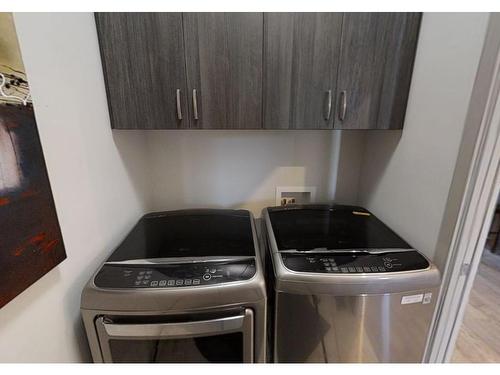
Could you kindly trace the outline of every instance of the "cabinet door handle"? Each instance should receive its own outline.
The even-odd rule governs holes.
[[[326,102],[324,114],[324,118],[325,120],[329,120],[331,115],[332,105],[332,90],[328,90],[326,93]]]
[[[197,97],[197,90],[195,89],[193,89],[192,94],[193,113],[193,116],[195,120],[198,120],[199,118],[198,114]]]
[[[177,116],[178,120],[182,120],[183,116],[182,118],[181,98],[181,91],[182,90],[178,89],[176,91],[176,100]]]
[[[342,90],[340,94],[340,106],[339,117],[340,121],[344,121],[346,115],[347,105],[347,94],[345,90]]]

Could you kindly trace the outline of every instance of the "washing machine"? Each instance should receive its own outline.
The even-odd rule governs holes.
[[[436,266],[367,210],[361,207],[342,205],[303,205],[267,208],[263,210],[268,286],[269,310],[269,330],[268,335],[273,362],[422,362],[440,283],[440,275]]]
[[[86,285],[81,295],[81,312],[94,362],[140,362],[215,363],[264,362],[266,350],[266,290],[253,217],[250,212],[243,210],[200,209],[163,212],[148,214],[141,218],[118,247],[99,268]]]

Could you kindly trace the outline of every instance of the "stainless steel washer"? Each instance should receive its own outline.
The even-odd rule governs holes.
[[[307,205],[301,206],[268,208],[263,211],[268,248],[266,262],[270,317],[268,321],[270,329],[269,337],[275,362],[421,362],[440,284],[440,276],[437,268],[367,210],[352,206]]]
[[[93,358],[97,362],[265,362],[266,291],[254,223],[251,213],[245,210],[183,210],[148,214],[141,219],[122,243],[92,277],[82,292],[81,311]]]

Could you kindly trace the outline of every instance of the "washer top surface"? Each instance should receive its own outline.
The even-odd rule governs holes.
[[[176,258],[246,256],[255,256],[255,250],[250,213],[245,210],[200,209],[196,210],[184,210],[163,212],[148,214],[141,218],[137,224],[108,259],[107,262],[117,262],[143,259]]]
[[[171,312],[204,309],[248,303],[259,303],[266,298],[264,277],[259,260],[258,242],[256,238],[255,227],[251,213],[244,210],[198,209],[154,213],[143,216],[125,239],[88,282],[82,293],[81,308],[89,310],[110,311],[142,311]]]
[[[303,205],[305,206],[279,207],[268,208],[269,217],[276,242],[279,251],[294,250],[302,251],[319,250],[382,249],[411,249],[411,246],[367,210],[356,206],[332,205]]]
[[[355,206],[327,205],[304,205],[300,206],[266,208],[263,214],[268,237],[268,243],[275,277],[274,286],[276,291],[295,294],[310,294],[349,295],[395,293],[437,286],[440,282],[439,271],[430,261],[407,243],[366,209]]]

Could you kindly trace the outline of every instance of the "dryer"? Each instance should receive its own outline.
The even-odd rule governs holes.
[[[268,282],[269,312],[269,340],[275,362],[418,362],[422,361],[440,283],[440,272],[427,258],[412,247],[371,213],[362,207],[339,205],[305,205],[267,208],[263,210],[267,248],[266,263]]]
[[[172,211],[148,214],[141,218],[124,240],[95,273],[84,288],[81,299],[81,311],[94,362],[265,362],[266,291],[253,218],[250,212],[243,210],[226,210],[204,209]]]

